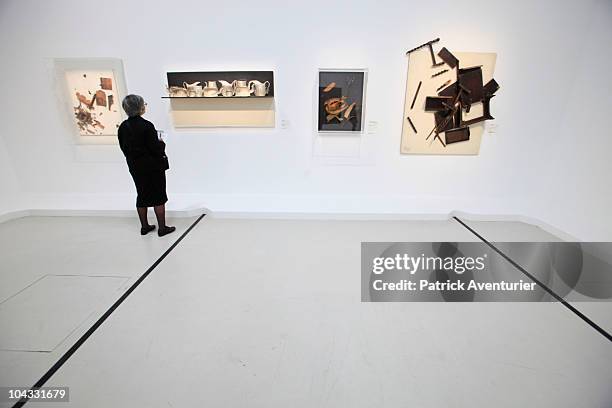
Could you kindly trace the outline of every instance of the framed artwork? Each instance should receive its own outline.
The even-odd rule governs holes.
[[[367,72],[365,69],[351,70],[320,69],[318,73],[318,88],[317,93],[318,97],[317,120],[318,131],[322,133],[362,133],[364,129],[364,121],[365,93]]]
[[[240,71],[203,71],[181,72],[167,72],[167,95],[161,98],[168,100],[174,128],[274,128],[276,124],[276,112],[274,70],[242,70]]]
[[[496,53],[455,52],[439,46],[439,39],[435,39],[410,50],[406,53],[409,57],[405,97],[404,114],[400,150],[401,154],[452,155],[478,155],[485,127],[485,121],[494,119],[490,109],[490,102],[500,87],[493,77],[496,60]]]
[[[121,106],[122,99],[127,94],[121,60],[113,59],[56,59],[55,64],[57,81],[67,121],[73,130],[77,143],[94,144],[102,144],[117,143],[117,135],[118,127],[126,117]]]
[[[274,97],[274,71],[199,71],[197,72],[168,72],[167,75],[168,89],[167,87],[168,94],[167,98],[198,97],[213,98],[249,98]]]

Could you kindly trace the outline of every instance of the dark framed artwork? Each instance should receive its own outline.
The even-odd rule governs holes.
[[[320,69],[318,73],[318,103],[317,114],[318,132],[338,133],[342,132],[353,133],[362,133],[364,126],[364,110],[365,102],[366,70],[344,70]]]

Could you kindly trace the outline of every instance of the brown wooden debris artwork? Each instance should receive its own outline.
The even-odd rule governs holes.
[[[447,80],[447,81],[437,88],[436,92],[437,92],[444,88],[451,83],[451,80]]]
[[[112,78],[108,78],[100,77],[100,88],[103,90],[112,90]]]
[[[442,70],[438,72],[431,75],[431,78],[433,78],[443,74],[449,71],[448,69],[443,69],[445,70]]]
[[[336,84],[335,82],[332,82],[326,86],[323,90],[324,93],[330,92],[334,87],[335,89]]]
[[[406,52],[407,55],[415,51],[425,47],[428,47],[432,61],[432,67],[438,67],[444,64],[444,62],[437,62],[433,48],[433,44],[434,44],[440,41],[440,38],[436,38],[436,39],[420,45]]]
[[[105,92],[101,90],[97,90],[99,91],[96,91],[95,96],[96,103],[97,105],[106,107],[107,105],[107,97]]]
[[[482,66],[475,66],[462,68],[459,60],[447,48],[442,48],[437,55],[443,62],[437,63],[433,50],[433,44],[438,42],[439,38],[428,42],[407,52],[407,54],[428,46],[432,57],[432,68],[437,68],[431,75],[432,79],[450,70],[449,69],[439,70],[439,66],[445,64],[451,69],[455,71],[455,80],[449,80],[436,89],[437,96],[427,96],[425,102],[425,111],[434,112],[435,126],[427,136],[425,140],[429,140],[432,135],[445,147],[451,144],[470,140],[470,126],[484,121],[494,119],[490,112],[490,102],[499,88],[499,84],[493,79],[483,84]],[[463,115],[469,113],[473,104],[482,104],[483,115],[465,121]],[[444,140],[439,136],[444,132]],[[409,119],[412,128],[417,132]]]
[[[419,83],[411,104],[411,108],[409,109],[413,109],[418,95],[421,87],[422,85],[422,81],[419,81]]]
[[[414,124],[410,118],[411,117],[407,117],[407,119],[411,127],[415,133],[418,133],[416,128]]]
[[[79,103],[74,109],[75,116],[77,125],[81,131],[94,135],[98,129],[102,131],[105,127],[100,121],[96,119],[96,114],[93,109],[95,105],[107,108],[111,111],[111,106],[115,103],[113,95],[109,95],[103,90],[112,90],[112,79],[108,78],[100,77],[100,89],[93,92],[90,90],[86,91],[89,96],[84,95],[75,90],[75,95]],[[102,116],[102,111],[97,116]],[[86,79],[86,73],[82,76]]]
[[[93,99],[91,100],[89,100],[86,96],[81,94],[78,92],[76,92],[76,96],[79,101],[79,105],[83,104],[87,106],[91,109],[93,108]]]
[[[356,116],[351,116],[356,106],[356,102],[349,103],[347,100],[348,96],[342,96],[340,97],[332,97],[324,101],[323,105],[326,113],[326,121],[329,122],[336,120],[341,123],[346,123]],[[324,94],[333,90],[336,86],[336,82],[330,82],[323,90]]]
[[[90,134],[95,134],[95,128],[104,129],[104,126],[99,121],[95,119],[91,112],[85,109],[80,105],[74,108],[76,121],[78,126],[81,131],[85,131]]]

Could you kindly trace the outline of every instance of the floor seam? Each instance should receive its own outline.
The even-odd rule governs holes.
[[[517,269],[534,282],[564,306],[607,339],[612,342],[612,335],[605,330],[588,317],[573,306],[542,282],[517,263],[476,231],[454,215],[454,219],[502,257]]]
[[[104,322],[151,273],[207,214],[203,214],[198,217],[176,241],[131,285],[113,304],[60,358],[30,389],[33,390],[41,388],[68,360],[87,340]],[[28,398],[21,398],[12,408],[19,408],[23,406],[28,402]]]

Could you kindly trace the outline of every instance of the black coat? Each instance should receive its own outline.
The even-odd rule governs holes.
[[[165,165],[167,161],[163,159],[165,152],[165,144],[158,139],[157,132],[153,124],[139,116],[127,118],[121,125],[118,130],[119,145],[126,158],[128,166],[136,187],[137,192],[136,207],[151,207],[165,204],[168,200],[166,192]]]
[[[165,143],[159,140],[156,129],[152,123],[139,116],[135,116],[129,118],[120,125],[118,129],[118,133],[119,145],[126,159],[129,169],[131,173],[139,173],[156,172],[160,170],[164,171],[162,159],[165,154]]]

